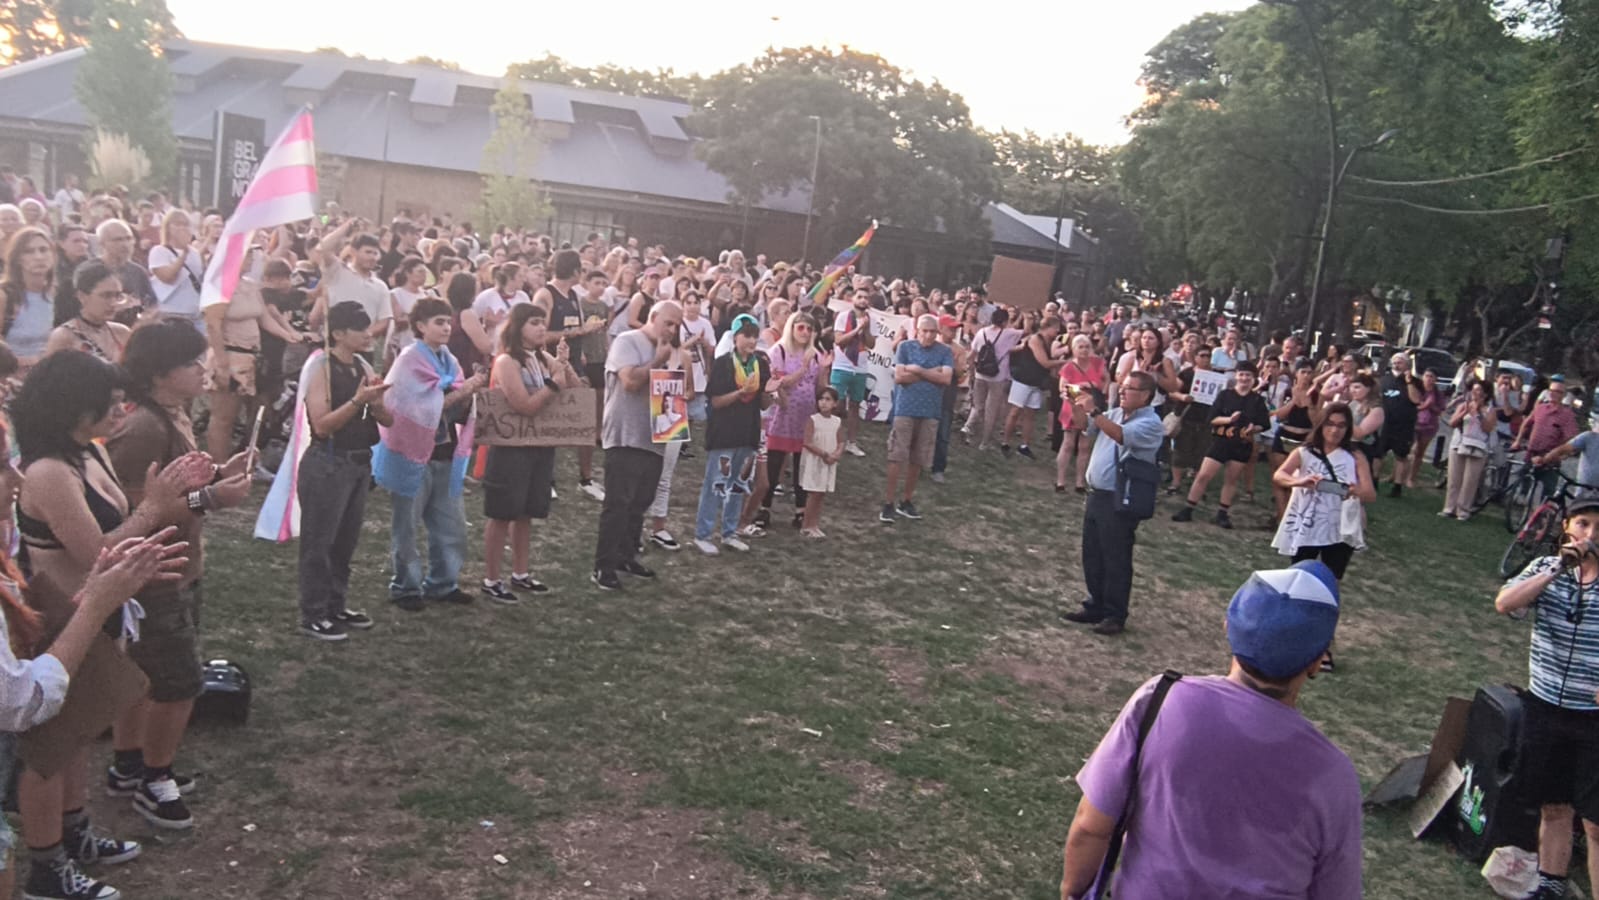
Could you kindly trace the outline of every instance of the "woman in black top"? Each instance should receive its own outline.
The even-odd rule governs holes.
[[[1295,367],[1293,374],[1293,383],[1285,403],[1272,411],[1272,415],[1280,423],[1277,433],[1273,438],[1268,459],[1273,472],[1278,470],[1291,452],[1304,442],[1314,428],[1315,421],[1312,415],[1314,386],[1314,364],[1308,359],[1301,359]],[[1277,519],[1281,519],[1292,491],[1272,483]]]

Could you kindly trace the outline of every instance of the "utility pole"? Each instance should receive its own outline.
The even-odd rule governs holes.
[[[382,147],[382,157],[380,173],[377,220],[375,224],[379,227],[386,221],[385,215],[387,168],[389,163],[390,111],[395,92],[389,90],[384,97],[384,127]]]
[[[806,217],[802,253],[800,258],[802,264],[808,260],[809,243],[811,231],[815,197],[817,190],[817,181],[819,174],[819,160],[821,129],[821,118],[817,115],[808,116],[815,124],[813,148],[813,159],[810,182],[810,189]]]

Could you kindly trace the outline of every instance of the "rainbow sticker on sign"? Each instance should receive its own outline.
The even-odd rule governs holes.
[[[652,426],[652,439],[656,444],[689,441],[689,422],[687,410],[686,375],[684,371],[652,369],[650,375],[650,410]]]

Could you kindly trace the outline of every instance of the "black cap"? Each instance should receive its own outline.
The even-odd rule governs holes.
[[[1570,517],[1582,513],[1599,511],[1599,495],[1582,496],[1566,501],[1566,517]]]

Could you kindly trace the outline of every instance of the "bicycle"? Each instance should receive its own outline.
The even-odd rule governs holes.
[[[1557,553],[1560,545],[1568,500],[1583,492],[1599,491],[1599,486],[1583,484],[1573,480],[1561,473],[1559,486],[1552,496],[1541,503],[1531,512],[1508,546],[1500,563],[1500,575],[1505,578],[1512,577],[1534,559]]]
[[[1474,515],[1490,504],[1504,499],[1509,488],[1520,476],[1523,469],[1531,467],[1526,454],[1523,450],[1513,453],[1508,451],[1508,442],[1504,436],[1496,435],[1490,438],[1493,443],[1475,496],[1468,512]]]
[[[1530,454],[1527,462],[1513,463],[1509,483],[1504,490],[1503,499],[1506,531],[1514,535],[1526,521],[1528,515],[1543,501],[1543,483],[1540,477],[1549,467],[1530,464]]]

